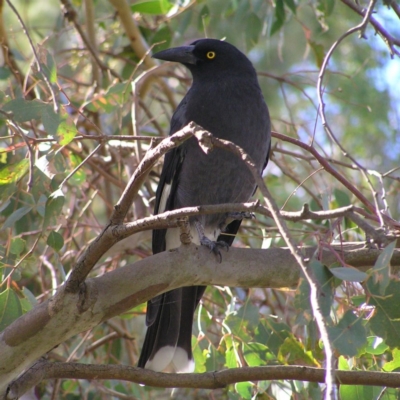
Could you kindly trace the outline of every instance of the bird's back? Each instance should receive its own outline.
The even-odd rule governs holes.
[[[264,101],[255,73],[244,76],[228,76],[216,77],[207,81],[195,81],[175,113],[172,123],[172,127],[183,127],[192,120],[219,138],[231,141],[244,149],[255,163],[260,174],[265,166],[269,149],[270,137],[270,126],[268,110]],[[173,206],[174,209],[183,207],[200,205],[247,202],[255,190],[255,183],[249,170],[237,156],[228,150],[215,147],[211,153],[205,154],[198,145],[196,138],[191,138],[182,147],[184,160],[181,169]],[[224,216],[214,216],[203,217],[203,224],[207,226],[211,224],[216,226],[222,224]]]

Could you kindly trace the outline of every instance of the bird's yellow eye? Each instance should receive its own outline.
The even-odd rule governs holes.
[[[216,53],[213,51],[209,51],[208,53],[207,51],[206,57],[211,60],[212,58],[213,60],[216,56]]]

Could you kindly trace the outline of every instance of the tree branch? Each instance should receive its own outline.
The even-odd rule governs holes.
[[[324,383],[325,369],[302,366],[269,366],[236,368],[199,374],[184,373],[180,374],[164,373],[123,365],[103,365],[72,363],[52,362],[41,360],[16,381],[10,385],[8,394],[5,400],[17,399],[30,388],[45,379],[86,379],[107,380],[111,379],[127,381],[154,387],[171,388],[193,388],[214,389],[223,388],[231,384],[248,381],[275,380],[294,380]],[[394,372],[348,371],[335,370],[336,384],[395,387],[400,387],[400,373]]]
[[[73,336],[87,330],[112,317],[120,314],[166,291],[180,287],[194,285],[215,285],[237,287],[293,287],[297,285],[300,275],[300,271],[294,258],[288,249],[274,248],[263,250],[232,248],[223,255],[221,264],[210,255],[208,249],[191,244],[172,251],[160,253],[139,261],[132,265],[117,269],[100,277],[87,279],[79,293],[66,293],[60,297],[56,296],[44,302],[19,318],[6,328],[0,335],[0,369],[2,376],[0,383],[0,398],[9,383],[51,349]],[[359,267],[364,270],[373,266],[382,251],[377,249],[360,248],[353,244],[348,246],[338,246],[337,251],[347,264]],[[321,254],[321,259],[327,266],[337,261],[331,251],[323,250]],[[400,270],[400,249],[395,249],[392,259],[393,272]],[[316,247],[304,247],[304,257],[310,257],[316,252]],[[59,292],[64,291],[64,287],[60,287]],[[181,273],[176,274],[177,268]]]
[[[230,142],[216,138],[211,138],[214,145],[228,149],[244,161],[251,172],[255,181],[263,196],[267,206],[270,211],[282,237],[285,241],[308,283],[310,287],[310,301],[314,318],[318,327],[324,347],[327,368],[326,371],[325,382],[327,386],[325,398],[333,400],[337,399],[337,390],[335,384],[335,378],[334,374],[335,360],[333,356],[333,350],[329,339],[327,327],[320,305],[318,293],[320,289],[318,282],[302,253],[299,247],[290,234],[285,221],[281,218],[279,209],[260,175],[254,163],[248,155],[238,146]],[[202,145],[201,141],[199,140],[200,145]]]
[[[72,272],[69,277],[65,287],[65,292],[77,292],[81,283],[83,283],[88,274],[103,254],[114,244],[119,240],[113,232],[117,225],[122,223],[136,195],[151,169],[161,156],[174,147],[179,145],[193,135],[195,131],[200,129],[196,124],[191,123],[173,135],[165,139],[154,148],[149,150],[135,171],[115,207],[114,211],[111,216],[109,223],[98,236],[95,241],[90,244],[87,249],[77,262]]]

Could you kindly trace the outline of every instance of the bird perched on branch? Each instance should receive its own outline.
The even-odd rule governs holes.
[[[188,45],[165,50],[152,55],[157,59],[181,63],[190,70],[193,77],[192,86],[177,108],[171,120],[170,136],[192,121],[198,124],[218,138],[228,140],[241,147],[253,160],[260,175],[267,164],[270,147],[270,117],[257,78],[256,71],[247,57],[234,46],[226,42],[213,39],[200,39]],[[223,148],[216,148],[209,154],[203,153],[196,139],[193,137],[166,154],[159,184],[156,194],[155,214],[170,210],[191,206],[246,202],[255,192],[256,184],[248,168],[239,157]],[[138,366],[156,371],[173,372],[192,372],[194,368],[191,346],[192,327],[195,310],[205,290],[205,286],[193,286],[173,290],[151,299],[147,305],[146,323],[148,327]],[[220,256],[219,248],[231,246],[244,215],[227,213],[193,217],[189,218],[191,233],[194,242],[205,246]],[[155,253],[179,247],[180,243],[178,227],[153,231],[152,248]]]

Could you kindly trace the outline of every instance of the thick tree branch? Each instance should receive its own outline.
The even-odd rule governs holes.
[[[11,384],[6,400],[17,399],[31,387],[45,379],[87,379],[106,380],[111,379],[127,381],[154,387],[171,388],[193,388],[214,389],[223,388],[230,384],[248,381],[275,380],[294,380],[324,383],[325,369],[302,366],[277,366],[245,367],[198,374],[181,374],[159,373],[144,369],[123,365],[101,365],[57,362],[53,363],[43,360],[37,363],[19,379]],[[400,373],[396,372],[346,371],[335,369],[336,384],[378,386],[391,387],[395,388],[400,386]]]
[[[160,253],[96,278],[87,279],[80,292],[56,296],[36,307],[15,321],[0,334],[0,398],[4,394],[8,384],[50,350],[74,335],[90,329],[110,318],[126,311],[165,291],[184,286],[197,285],[216,285],[236,287],[293,287],[297,285],[300,275],[300,271],[294,258],[288,249],[274,248],[263,250],[232,248],[224,254],[220,263],[203,247],[192,244],[172,251]],[[372,267],[381,252],[377,249],[357,248],[354,244],[350,246],[338,246],[337,251],[346,263],[364,269]],[[337,260],[331,251],[323,250],[321,254],[322,262],[328,266]],[[393,273],[400,269],[400,250],[396,249],[392,258]],[[303,248],[304,257],[311,257],[317,248]],[[63,292],[65,287],[61,287],[58,292]],[[180,274],[174,273],[179,268]]]

